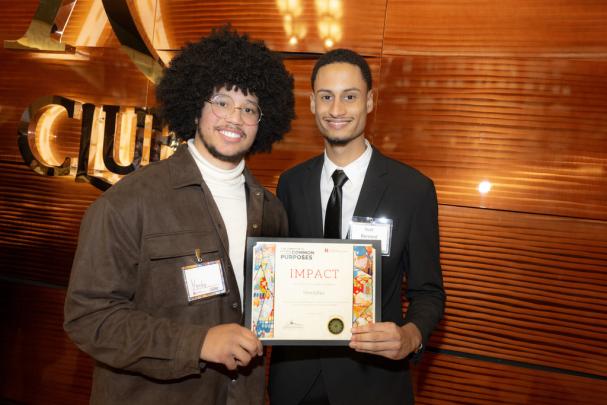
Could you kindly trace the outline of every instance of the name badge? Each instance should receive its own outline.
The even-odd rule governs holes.
[[[218,295],[224,294],[227,292],[222,265],[220,259],[205,261],[201,260],[199,254],[197,254],[198,264],[186,266],[181,268],[185,284],[188,298],[188,302],[190,302]]]
[[[390,256],[391,239],[393,223],[392,219],[382,218],[358,217],[355,216],[351,218],[348,235],[350,239],[375,240],[380,240],[381,242],[382,256]]]

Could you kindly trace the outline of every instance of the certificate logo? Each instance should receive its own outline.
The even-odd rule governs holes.
[[[337,335],[343,332],[344,328],[344,322],[339,318],[336,317],[331,319],[328,323],[328,328],[329,332],[335,335]]]

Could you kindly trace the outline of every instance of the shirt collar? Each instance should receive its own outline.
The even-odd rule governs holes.
[[[372,148],[367,139],[364,139],[366,148],[364,152],[356,159],[344,167],[340,167],[330,160],[325,149],[324,156],[323,172],[322,176],[332,182],[331,176],[336,169],[340,169],[344,171],[350,181],[355,185],[362,184],[367,169],[372,155]]]

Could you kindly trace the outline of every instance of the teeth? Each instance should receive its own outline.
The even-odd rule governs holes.
[[[240,133],[226,130],[222,130],[218,132],[222,133],[221,134],[229,138],[237,139],[241,138],[241,134]]]

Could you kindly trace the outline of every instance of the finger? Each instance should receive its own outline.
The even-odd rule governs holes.
[[[230,370],[236,370],[238,366],[237,361],[234,357],[228,356],[223,363],[229,371]]]
[[[361,342],[357,341],[355,342],[351,342],[350,347],[358,351],[363,351],[376,353],[377,352],[386,351],[390,351],[399,350],[400,348],[399,342],[391,341],[377,341]]]
[[[255,335],[251,333],[252,334],[244,334],[239,338],[238,343],[241,347],[249,353],[252,357],[257,355],[259,356],[263,355],[263,347],[260,341]]]
[[[399,337],[391,334],[384,331],[370,331],[368,332],[360,333],[352,336],[352,341],[361,342],[372,342],[379,341],[377,342],[386,341],[399,340]]]
[[[249,352],[240,347],[236,347],[233,351],[233,357],[236,363],[240,364],[238,365],[244,366],[248,365],[252,357],[249,353]]]
[[[248,331],[251,337],[252,342],[254,342],[255,348],[255,353],[252,354],[254,355],[263,356],[263,345],[259,338],[256,335],[256,334],[249,330]]]
[[[356,334],[360,333],[375,332],[386,332],[394,328],[395,324],[391,322],[382,322],[378,323],[371,323],[359,326],[354,326],[352,329],[352,333],[356,333]]]

